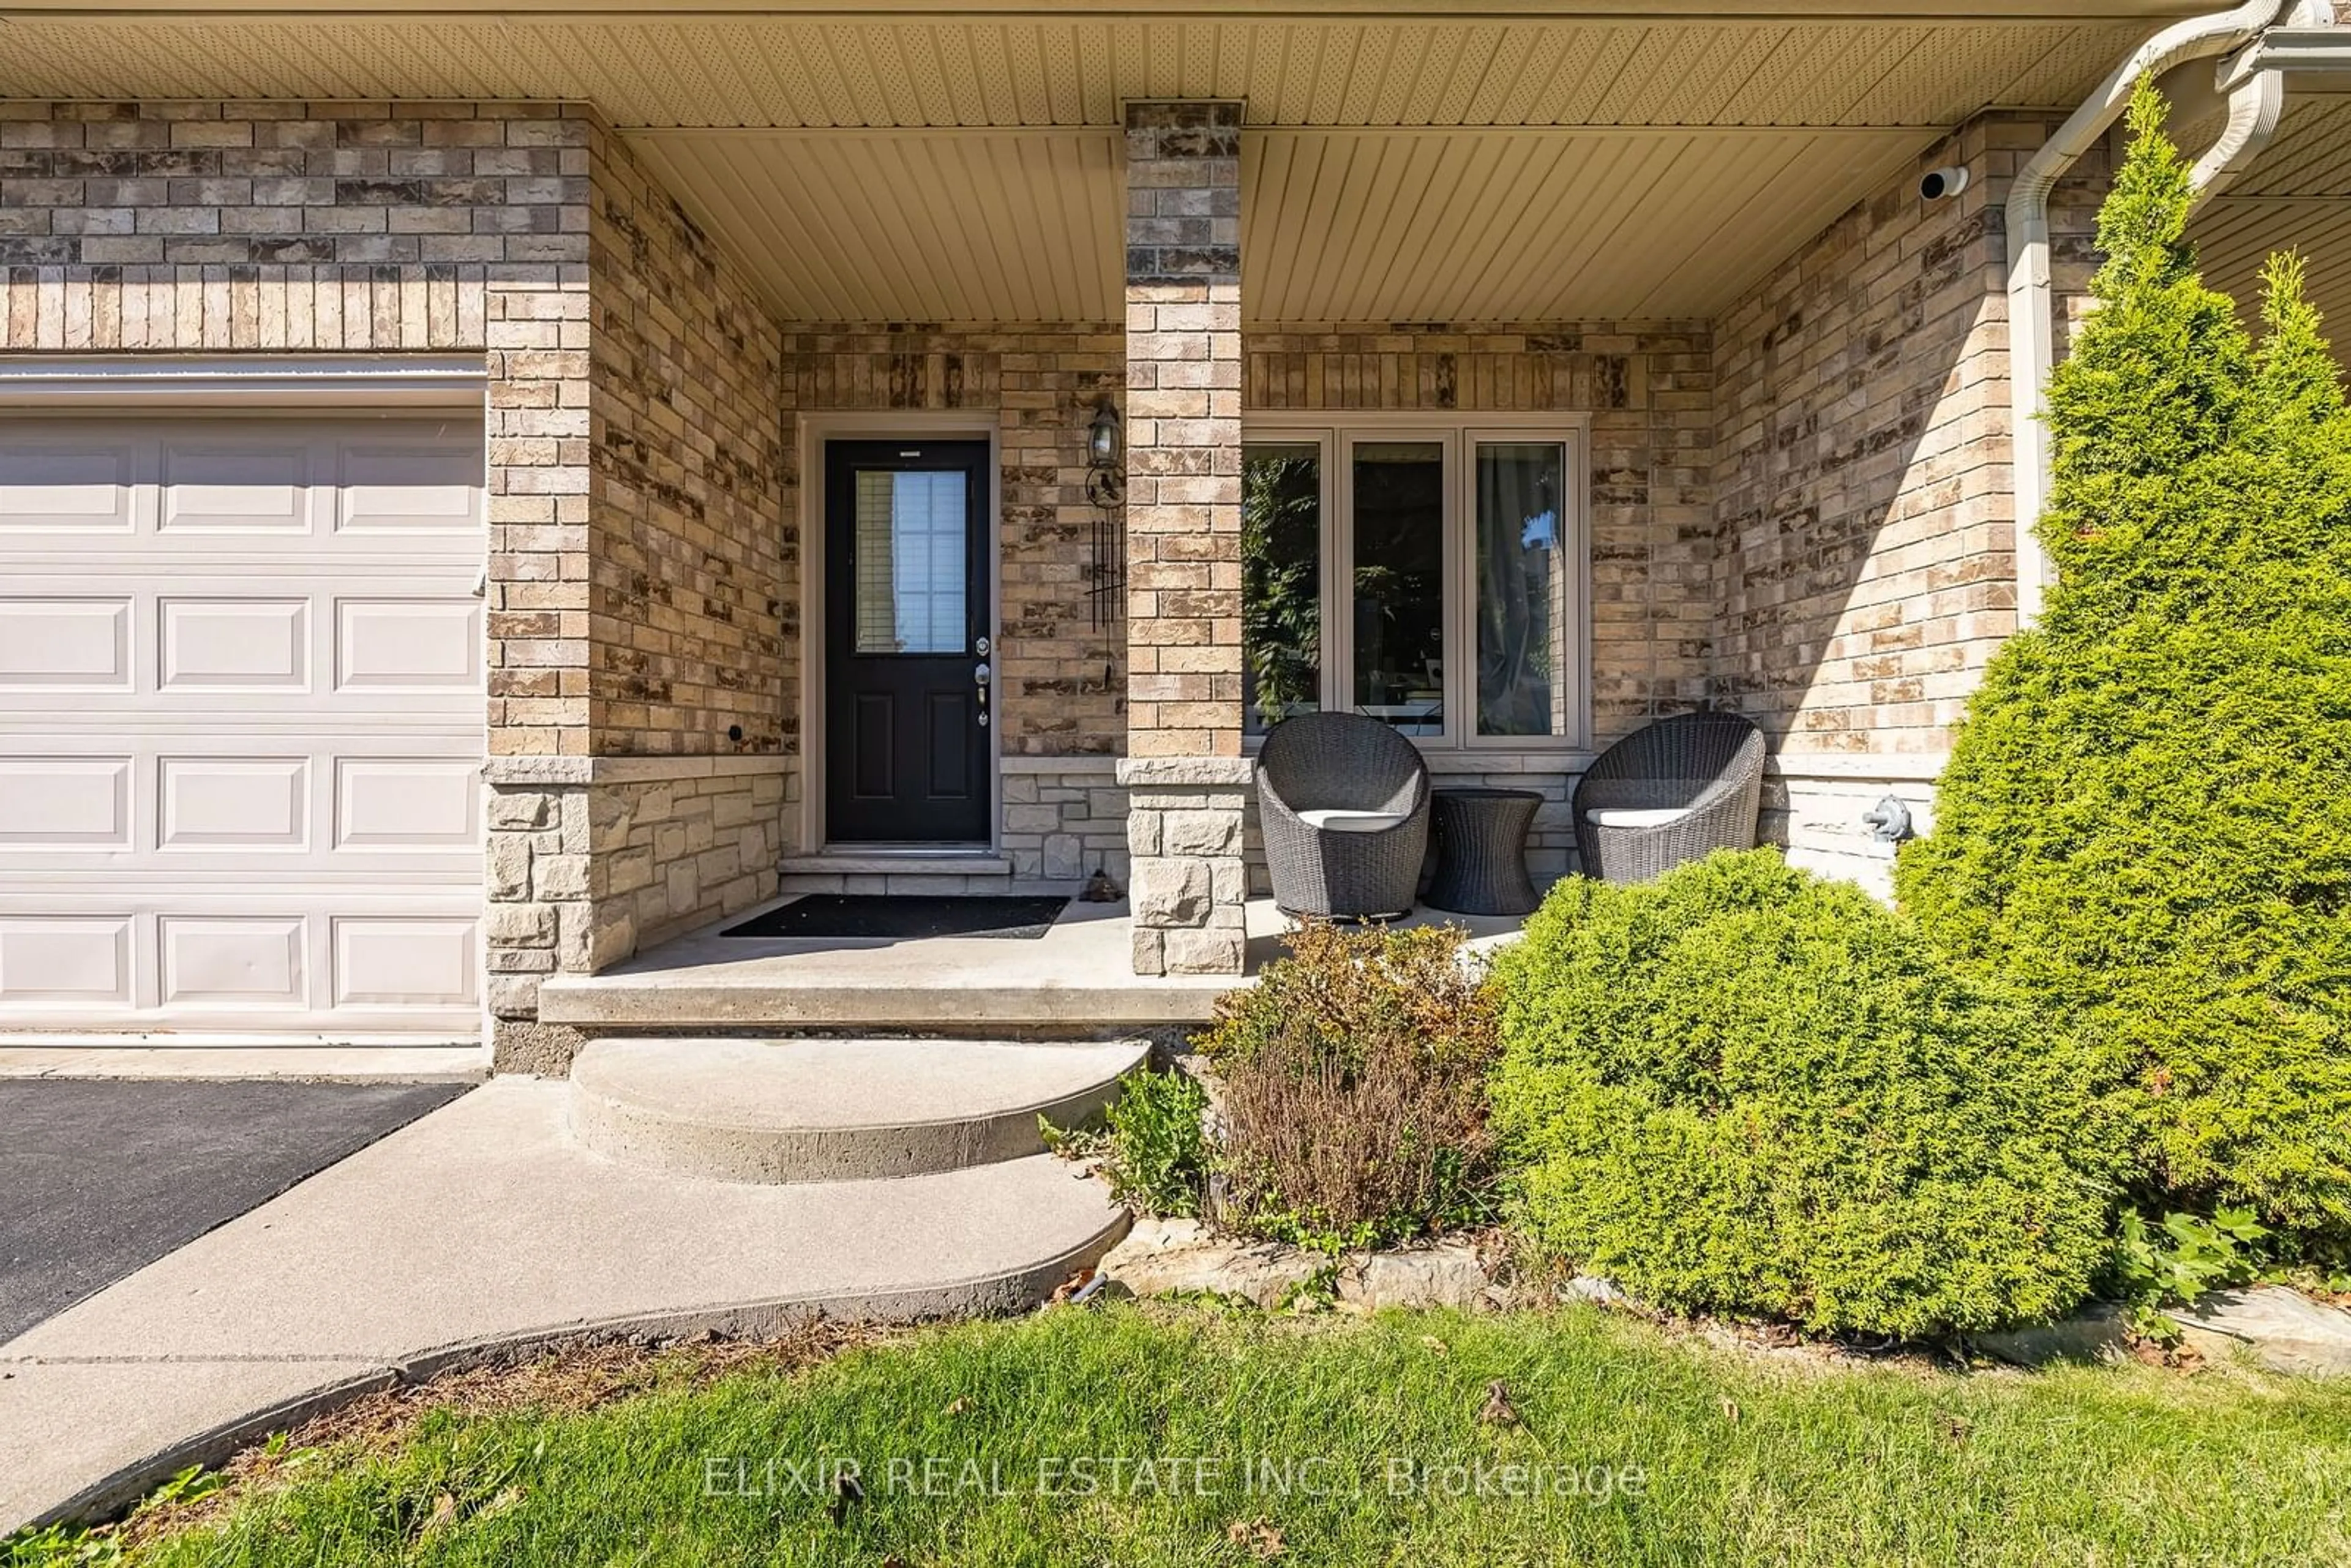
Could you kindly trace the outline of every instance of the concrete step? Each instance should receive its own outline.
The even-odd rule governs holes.
[[[778,1183],[858,1180],[945,1172],[1041,1153],[1039,1116],[1067,1126],[1096,1113],[1114,1097],[1118,1079],[1147,1058],[1148,1042],[1137,1040],[1077,1043],[911,1039],[761,1039],[719,1038],[608,1038],[589,1042],[572,1063],[569,1126],[584,1146],[607,1156],[687,1176],[731,1182]]]
[[[1073,903],[1039,939],[728,938],[715,927],[664,945],[600,974],[551,976],[539,992],[541,1021],[580,1026],[590,1034],[642,1030],[695,1030],[720,1035],[742,1029],[882,1031],[921,1030],[984,1036],[1028,1036],[1052,1030],[1190,1028],[1210,1021],[1217,997],[1244,981],[1236,976],[1136,977],[1132,970],[1132,935],[1125,904]],[[1270,956],[1280,920],[1268,903],[1251,933],[1254,957]]]

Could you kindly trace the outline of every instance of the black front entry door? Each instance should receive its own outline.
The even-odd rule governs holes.
[[[827,601],[827,831],[830,841],[984,842],[990,838],[988,575],[992,551],[988,521],[986,443],[835,441],[825,445]]]

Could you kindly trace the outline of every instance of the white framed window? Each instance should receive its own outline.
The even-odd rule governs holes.
[[[1587,425],[1573,415],[1337,415],[1249,423],[1244,435],[1243,568],[1244,732],[1255,737],[1289,715],[1320,708],[1381,717],[1427,749],[1570,749],[1588,737],[1590,638]]]

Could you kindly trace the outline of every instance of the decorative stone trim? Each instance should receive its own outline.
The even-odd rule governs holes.
[[[1897,782],[1932,784],[1938,779],[1949,759],[1947,752],[1916,754],[1834,756],[1802,754],[1773,757],[1771,763],[1775,775],[1789,780]]]
[[[1138,789],[1234,788],[1253,786],[1255,761],[1249,757],[1136,757],[1118,759],[1116,778],[1121,785]]]
[[[670,777],[492,781],[489,796],[486,929],[490,1009],[499,1035],[536,1019],[538,984],[551,973],[593,973],[665,938],[747,908],[777,893],[786,779],[781,758],[764,758],[759,771],[684,770]],[[679,766],[737,759],[679,758]]]
[[[999,759],[998,769],[1002,775],[1032,774],[1055,774],[1071,777],[1098,777],[1104,779],[1113,779],[1121,758],[1105,754],[1066,756],[1040,755],[1030,756],[1007,756]]]
[[[793,772],[795,765],[789,758],[768,756],[590,757],[520,756],[490,758],[483,768],[484,779],[496,785],[620,783],[688,779],[722,778]]]
[[[1248,819],[1250,790],[1242,784],[1198,782],[1190,786],[1151,784],[1133,786],[1128,796],[1127,830],[1132,869],[1133,965],[1136,974],[1240,974],[1245,968]]]

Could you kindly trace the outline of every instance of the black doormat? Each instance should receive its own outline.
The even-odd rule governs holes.
[[[904,939],[952,936],[1012,939],[1040,939],[1070,901],[1062,896],[807,894],[722,932],[727,937],[883,938]]]

